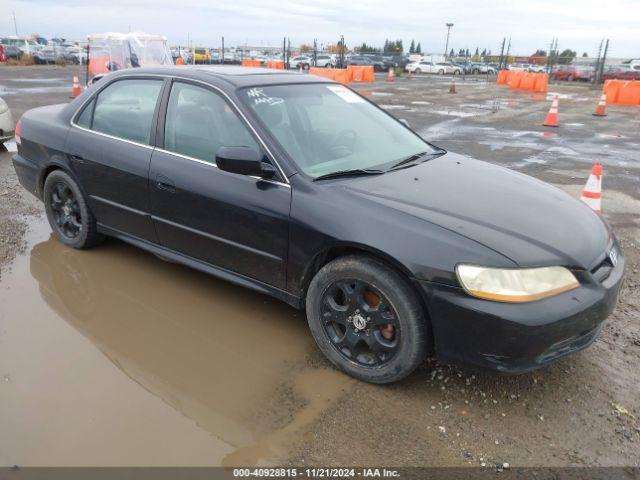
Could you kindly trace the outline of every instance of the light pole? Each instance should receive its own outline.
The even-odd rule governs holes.
[[[452,23],[446,23],[447,29],[447,34],[445,50],[444,54],[445,58],[447,57],[448,53],[448,49],[450,33],[451,28],[455,25]]]

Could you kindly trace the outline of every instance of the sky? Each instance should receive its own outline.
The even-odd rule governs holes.
[[[319,44],[335,43],[342,34],[348,47],[363,44],[382,46],[386,38],[403,40],[407,50],[411,39],[421,43],[423,53],[444,53],[446,38],[446,22],[454,23],[448,49],[468,48],[473,53],[476,47],[498,53],[503,37],[511,38],[511,52],[522,55],[533,53],[537,49],[548,50],[551,40],[557,37],[560,51],[570,47],[580,55],[584,52],[595,57],[602,38],[610,38],[610,57],[640,58],[640,0],[575,0],[537,1],[465,0],[443,1],[419,0],[325,0],[321,1],[233,0],[0,0],[0,35],[14,35],[13,11],[16,18],[19,35],[25,36],[36,33],[46,37],[60,36],[69,39],[84,39],[89,33],[140,31],[165,35],[172,45],[186,45],[189,39],[196,46],[219,47],[223,35],[226,45],[281,45],[283,36],[290,38],[292,45],[311,44],[316,37]]]

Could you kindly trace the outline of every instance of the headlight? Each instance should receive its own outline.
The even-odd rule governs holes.
[[[568,269],[558,266],[535,268],[513,269],[506,269],[492,268],[461,264],[456,267],[456,274],[464,289],[470,294],[480,298],[504,302],[529,302],[552,296],[577,288],[579,284],[575,277]]]

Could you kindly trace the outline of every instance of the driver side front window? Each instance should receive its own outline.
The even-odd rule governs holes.
[[[175,82],[172,87],[168,104],[165,124],[164,149],[173,152],[208,162],[215,163],[215,156],[221,146],[246,146],[260,152],[258,145],[236,113],[222,97],[208,89],[181,82]]]

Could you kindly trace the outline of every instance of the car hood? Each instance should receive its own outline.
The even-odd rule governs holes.
[[[570,267],[588,269],[606,249],[609,237],[608,229],[598,215],[583,203],[555,187],[526,175],[488,163],[451,153],[415,166],[380,175],[360,177],[339,183],[351,194],[365,198],[380,205],[440,226],[475,241],[504,255],[520,266],[533,266],[564,265]]]

